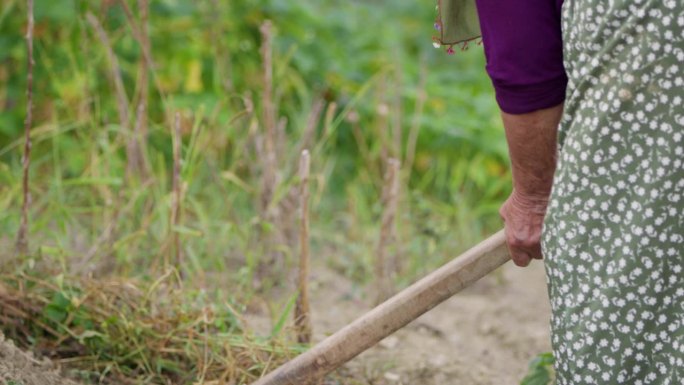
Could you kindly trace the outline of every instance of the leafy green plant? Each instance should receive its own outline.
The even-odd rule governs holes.
[[[554,375],[553,364],[554,366],[554,358],[552,353],[542,353],[532,359],[529,365],[528,373],[522,381],[520,385],[548,385],[553,383]]]

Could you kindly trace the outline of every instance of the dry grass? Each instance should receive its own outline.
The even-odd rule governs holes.
[[[188,291],[176,290],[176,270],[170,270],[155,282],[147,283],[115,278],[90,279],[23,271],[0,275],[0,321],[8,337],[80,372],[89,380],[107,383],[190,383],[196,381],[217,381],[229,384],[249,383],[261,373],[299,352],[299,347],[286,344],[282,341],[253,337],[245,334],[239,310],[227,303],[219,307],[188,298]]]

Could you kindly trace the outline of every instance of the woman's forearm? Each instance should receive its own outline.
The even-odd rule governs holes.
[[[556,145],[557,129],[564,105],[560,104],[553,107],[534,111],[529,113],[513,115],[503,112],[502,116],[509,148],[513,177],[513,192],[501,208],[500,213],[505,222],[506,237],[512,259],[518,266],[527,266],[532,259],[542,259],[542,253],[540,241],[543,224],[556,165]]]
[[[563,109],[563,103],[553,107],[539,110],[524,114],[509,114],[502,111],[502,116],[509,148],[513,178],[513,188],[518,196],[530,201],[546,201],[550,192],[556,163],[556,145],[557,129]]]

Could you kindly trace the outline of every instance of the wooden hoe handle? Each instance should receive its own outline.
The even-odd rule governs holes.
[[[505,242],[504,232],[502,230],[376,307],[353,322],[289,362],[253,383],[253,385],[302,385],[313,383],[417,318],[463,289],[507,262],[510,258]]]

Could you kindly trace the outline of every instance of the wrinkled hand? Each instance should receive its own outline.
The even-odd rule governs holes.
[[[540,241],[543,222],[548,202],[548,197],[534,197],[524,196],[518,193],[514,190],[512,194],[502,206],[499,212],[505,223],[505,233],[507,242],[511,257],[516,265],[522,267],[528,266],[532,259],[542,259],[542,254]]]

